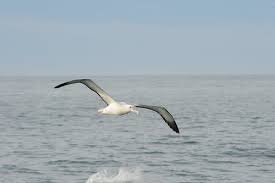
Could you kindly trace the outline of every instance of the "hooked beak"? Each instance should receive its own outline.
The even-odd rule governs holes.
[[[132,112],[137,113],[135,114],[139,114],[140,113],[136,110],[132,108],[131,111]]]

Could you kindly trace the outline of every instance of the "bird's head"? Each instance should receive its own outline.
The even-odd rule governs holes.
[[[139,113],[136,109],[135,111],[135,106],[133,105],[129,105],[126,107],[128,107],[130,112],[133,112],[137,114]]]

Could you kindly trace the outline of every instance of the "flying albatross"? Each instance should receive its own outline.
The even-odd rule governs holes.
[[[55,88],[59,88],[68,85],[77,83],[81,83],[85,85],[90,89],[99,95],[103,101],[107,104],[107,107],[98,110],[99,113],[105,114],[118,115],[122,115],[126,114],[130,112],[134,112],[138,114],[138,111],[134,109],[137,108],[143,108],[147,109],[152,110],[158,113],[168,125],[169,127],[177,133],[179,133],[179,130],[175,121],[172,115],[163,107],[158,106],[142,105],[130,105],[123,102],[117,102],[93,81],[89,79],[76,79],[78,80],[74,80],[63,83],[56,86],[55,87]]]

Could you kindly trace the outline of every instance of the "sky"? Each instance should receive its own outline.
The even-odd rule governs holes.
[[[275,74],[275,0],[141,0],[54,0],[41,1],[36,0],[0,0],[0,75],[43,75],[47,76],[68,75],[84,76],[89,75],[137,75],[150,74],[154,75],[163,74]]]

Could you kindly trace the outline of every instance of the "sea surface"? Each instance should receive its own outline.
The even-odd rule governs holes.
[[[0,77],[0,183],[7,183],[180,183],[219,183],[223,182],[232,183],[266,183],[275,182],[275,76],[256,76],[252,75],[242,76],[201,75],[201,76],[178,75],[173,76],[85,76],[96,82],[117,100],[133,104],[161,105],[166,107],[175,118],[181,134],[174,133],[164,122],[158,114],[146,109],[139,109],[139,115],[134,113],[122,116],[109,116],[97,114],[97,110],[105,106],[98,96],[83,85],[77,84],[55,89],[56,85],[77,77]]]

